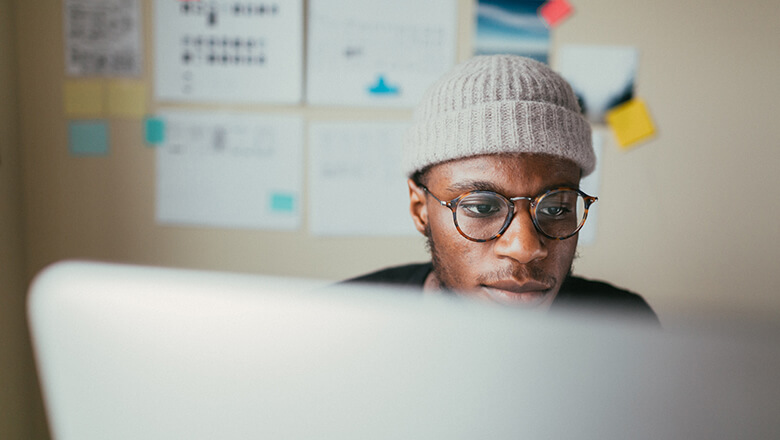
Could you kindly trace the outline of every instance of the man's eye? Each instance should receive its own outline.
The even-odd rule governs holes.
[[[568,207],[564,206],[549,206],[541,208],[537,211],[545,216],[553,218],[559,218],[564,217],[568,214],[572,212]]]
[[[486,217],[494,214],[501,211],[501,207],[497,204],[493,203],[486,203],[470,202],[468,203],[461,203],[460,208],[467,214],[471,216],[480,217]]]

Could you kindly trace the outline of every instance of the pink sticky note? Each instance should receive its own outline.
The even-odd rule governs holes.
[[[556,26],[573,12],[573,8],[567,0],[550,0],[543,4],[539,9],[539,15],[552,27]]]

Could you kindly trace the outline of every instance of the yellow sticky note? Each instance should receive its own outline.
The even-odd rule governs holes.
[[[655,128],[648,111],[646,105],[643,100],[635,98],[610,110],[606,115],[606,121],[612,129],[616,137],[621,148],[625,149],[633,145],[654,135]]]
[[[147,112],[146,87],[144,83],[132,81],[112,81],[108,87],[108,111],[110,116],[130,118],[143,118]]]
[[[63,87],[63,101],[65,114],[69,117],[80,117],[97,118],[102,117],[104,112],[105,92],[105,88],[102,81],[94,80],[87,80],[81,81],[69,80],[64,82]]]

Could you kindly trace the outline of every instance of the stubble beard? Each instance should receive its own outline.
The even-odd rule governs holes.
[[[487,284],[491,281],[505,279],[511,277],[523,278],[523,277],[532,279],[550,284],[557,284],[557,278],[546,273],[539,267],[526,265],[521,269],[521,273],[508,267],[486,274],[480,274],[477,278],[477,284]],[[433,268],[433,272],[438,279],[441,289],[449,291],[457,291],[447,281],[453,279],[449,270],[442,262],[430,229],[430,225],[426,225],[425,231],[426,243],[426,247],[431,256]],[[576,250],[565,276],[567,278],[572,275],[573,262],[580,256]]]
[[[452,291],[452,289],[446,282],[449,278],[449,273],[445,266],[442,263],[431,232],[430,225],[425,226],[426,247],[431,256],[433,272],[437,279],[440,289],[447,291]]]

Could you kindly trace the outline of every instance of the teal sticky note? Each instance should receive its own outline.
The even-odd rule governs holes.
[[[104,156],[109,154],[109,141],[108,126],[107,121],[97,120],[95,121],[71,121],[69,127],[69,150],[72,155],[77,156]]]
[[[165,138],[165,123],[162,119],[154,117],[149,117],[145,119],[145,140],[148,145],[156,146],[162,144]]]
[[[294,195],[286,193],[273,193],[271,196],[271,210],[274,212],[294,212],[295,204],[295,199]]]

